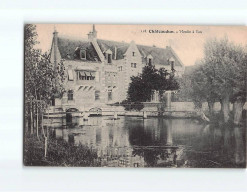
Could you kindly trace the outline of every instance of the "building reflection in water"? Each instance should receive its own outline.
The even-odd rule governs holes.
[[[240,167],[244,166],[245,160],[245,134],[240,127],[231,128],[229,127],[217,127],[210,125],[204,125],[189,119],[173,119],[151,118],[145,119],[134,117],[122,117],[118,120],[114,120],[110,117],[89,117],[89,121],[82,123],[77,123],[81,125],[71,128],[55,128],[56,138],[61,138],[76,145],[81,144],[86,146],[97,152],[98,156],[98,160],[102,166],[113,167],[235,167]]]
[[[129,142],[129,137],[128,130],[125,130],[124,125],[124,121],[122,117],[120,120],[112,120],[111,118],[95,117],[90,117],[87,123],[80,123],[80,127],[69,128],[63,129],[59,128],[55,129],[56,133],[56,138],[62,138],[67,141],[73,140],[73,144],[77,145],[81,144],[86,146],[97,152],[98,158],[102,166],[113,167],[144,167],[144,159],[137,155],[133,155],[133,149]],[[70,139],[71,136],[75,139]]]

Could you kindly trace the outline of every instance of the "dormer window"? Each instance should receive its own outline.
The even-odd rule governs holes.
[[[176,69],[174,69],[175,61],[173,57],[168,60],[169,64],[171,67],[171,69],[172,71]]]
[[[105,53],[105,58],[108,64],[111,64],[112,62],[112,52],[109,48]]]
[[[112,54],[107,54],[108,58],[107,56],[107,61],[109,64],[112,63]]]
[[[153,66],[153,57],[150,55],[148,55],[147,58],[147,64],[151,66],[152,64]]]
[[[85,60],[86,60],[86,50],[80,50],[80,59]]]
[[[171,70],[174,70],[174,61],[169,62],[171,63]]]

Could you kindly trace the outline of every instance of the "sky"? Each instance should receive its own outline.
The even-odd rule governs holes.
[[[226,37],[232,42],[239,45],[246,46],[247,44],[247,27],[243,26],[194,26],[148,25],[110,25],[96,24],[97,38],[106,40],[110,40],[122,42],[123,41],[129,43],[133,41],[138,44],[153,46],[164,48],[167,46],[171,46],[174,50],[185,66],[189,66],[194,65],[196,61],[203,58],[203,50],[205,41],[212,38],[218,38],[218,39]],[[55,27],[60,36],[65,36],[78,39],[87,39],[87,35],[92,29],[92,24],[36,24],[36,28],[38,35],[38,40],[40,43],[36,46],[44,52],[50,51],[52,38]],[[161,33],[155,33],[155,30],[163,32]]]

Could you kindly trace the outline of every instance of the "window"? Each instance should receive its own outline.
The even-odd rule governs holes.
[[[170,61],[171,66],[171,70],[174,70],[174,61]]]
[[[100,98],[100,92],[101,91],[97,90],[95,92],[95,100],[99,100]]]
[[[132,56],[135,56],[135,52],[132,52]]]
[[[118,69],[118,71],[122,71],[122,66],[119,66]]]
[[[131,67],[134,68],[136,68],[136,63],[131,63]]]
[[[96,74],[95,72],[89,72],[90,76],[90,80],[95,80]]]
[[[54,106],[55,106],[55,98],[52,98],[51,101],[51,105]]]
[[[104,56],[105,54],[105,58],[107,63],[110,64],[112,63],[112,52],[109,48],[106,52],[105,50]]]
[[[73,92],[74,91],[70,90],[68,92],[68,100],[73,100]]]
[[[151,54],[150,54],[145,58],[147,59],[146,64],[150,66],[153,65],[153,58]]]
[[[86,80],[86,76],[88,76],[83,72],[79,71],[78,74],[78,80]]]
[[[112,99],[112,90],[108,90],[108,101],[111,101]]]
[[[95,80],[95,73],[93,72],[79,71],[77,73],[77,79],[80,80]]]
[[[107,56],[107,61],[109,64],[112,63],[112,54],[107,54],[108,58]]]
[[[86,50],[80,50],[80,59],[86,59]]]
[[[73,77],[73,72],[70,68],[68,71],[68,79],[69,81],[73,81],[74,80]]]

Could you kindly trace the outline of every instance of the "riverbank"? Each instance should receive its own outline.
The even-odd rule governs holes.
[[[42,139],[38,140],[35,134],[29,136],[25,136],[24,143],[23,162],[25,166],[50,166],[83,167],[95,167],[99,166],[95,159],[97,158],[96,152],[92,151],[88,147],[81,145],[75,146],[61,139],[56,139],[51,137],[48,139],[48,143],[47,158],[44,157],[44,140]]]

